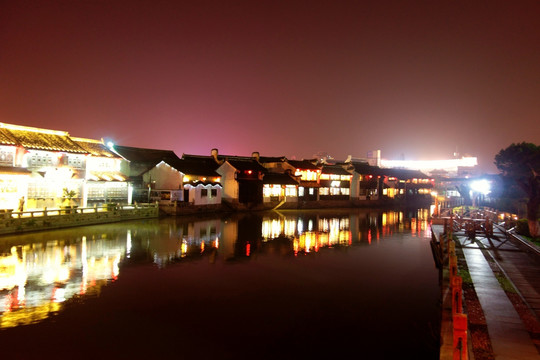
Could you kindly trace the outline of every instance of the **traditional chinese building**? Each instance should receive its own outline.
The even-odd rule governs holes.
[[[127,176],[129,182],[132,189],[132,200],[135,202],[142,202],[144,203],[158,200],[171,201],[182,201],[183,197],[182,182],[182,174],[176,169],[169,165],[170,162],[178,161],[179,159],[173,151],[167,150],[151,149],[114,145],[113,150],[123,158],[121,165],[121,173]]]
[[[171,162],[171,166],[179,170],[182,175],[183,191],[183,201],[196,206],[217,205],[221,204],[222,196],[221,175],[216,172],[216,164],[212,161],[202,159],[198,161],[192,160],[179,159],[179,160]]]
[[[214,161],[215,170],[221,177],[221,182],[223,189],[222,200],[227,202],[233,206],[240,204],[244,206],[253,206],[262,205],[263,201],[263,179],[266,169],[255,159],[251,157],[231,156],[220,155],[217,149],[212,149],[210,156],[183,154],[182,160],[205,161],[203,162]]]
[[[351,181],[353,176],[351,172],[340,165],[335,165],[323,164],[321,171],[320,177],[319,200],[350,200],[350,195]]]
[[[100,204],[111,202],[118,203],[130,203],[132,191],[131,187],[127,181],[127,177],[120,171],[122,159],[119,155],[110,150],[103,140],[97,140],[75,137],[71,137],[72,140],[89,154],[86,158],[86,167],[85,180],[83,185],[81,206],[85,207]]]
[[[0,123],[0,209],[18,210],[20,201],[24,196],[24,209],[60,207],[66,199],[68,193],[72,204],[81,204],[83,200],[83,187],[86,176],[86,163],[89,153],[72,140],[67,132],[29,127]]]
[[[354,162],[347,163],[348,169],[352,170],[351,186],[350,195],[351,199],[360,200],[377,200],[382,192],[382,187],[383,187],[381,178],[383,174],[382,170],[377,166],[370,165],[366,162]]]
[[[263,182],[263,200],[265,204],[271,204],[275,207],[281,206],[287,204],[285,207],[297,207],[298,201],[298,181],[288,173],[279,173],[269,172],[264,175]]]
[[[300,201],[315,201],[319,200],[319,194],[321,167],[317,165],[317,159],[311,160],[288,160],[288,162],[295,170],[293,175],[299,179],[298,197]]]
[[[263,201],[267,206],[276,207],[291,207],[296,208],[298,205],[298,197],[299,177],[294,176],[295,168],[290,164],[285,156],[274,157],[260,156],[259,152],[252,152],[252,158],[261,164],[266,170],[263,179]]]

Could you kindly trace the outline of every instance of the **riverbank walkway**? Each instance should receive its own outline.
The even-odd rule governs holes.
[[[510,234],[504,228],[494,225],[492,232],[478,231],[473,233],[468,229],[463,229],[455,226],[454,236],[456,247],[460,247],[466,262],[468,270],[485,317],[495,360],[533,360],[540,359],[540,329],[529,324],[526,325],[500,284],[489,262],[494,263],[528,307],[532,317],[536,320],[540,318],[540,250],[524,240]],[[453,359],[452,339],[450,331],[443,332],[442,337],[443,345],[441,349],[440,359]],[[471,348],[473,344],[469,343],[469,359],[475,359]],[[443,232],[444,226],[434,225],[433,230]]]

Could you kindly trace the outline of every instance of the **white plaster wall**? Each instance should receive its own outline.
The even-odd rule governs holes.
[[[182,181],[182,174],[175,169],[164,163],[161,163],[143,175],[143,180],[146,182],[155,181],[155,189],[181,189]]]
[[[351,180],[350,189],[350,198],[353,199],[358,199],[360,195],[360,176],[357,172],[353,172],[353,176]]]
[[[239,196],[239,188],[238,183],[235,178],[236,169],[227,162],[224,162],[216,171],[222,176],[221,181],[223,188],[223,193],[222,198],[228,200],[238,200]]]
[[[222,197],[222,191],[221,186],[217,185],[205,185],[200,184],[195,187],[191,187],[189,191],[189,202],[191,202],[195,205],[205,205],[220,204]],[[204,197],[201,196],[201,189],[207,189],[208,195]],[[217,196],[211,196],[212,189],[217,189]]]

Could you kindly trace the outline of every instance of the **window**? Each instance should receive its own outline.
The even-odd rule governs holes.
[[[204,188],[202,188],[201,191],[201,197],[207,197],[208,195],[208,190]]]
[[[297,169],[295,173],[295,176],[301,176],[301,180],[308,181],[317,181],[318,171],[304,170]]]
[[[211,197],[217,197],[217,189],[211,189]]]
[[[288,196],[296,196],[296,186],[292,185],[287,185],[285,189],[285,195]]]

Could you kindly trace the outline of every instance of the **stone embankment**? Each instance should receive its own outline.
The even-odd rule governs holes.
[[[18,212],[6,211],[0,214],[0,235],[5,234],[14,234],[26,232],[48,230],[78,226],[91,225],[138,219],[157,218],[159,214],[158,204],[125,205],[110,204],[98,207],[80,208],[48,209]]]
[[[254,211],[260,211],[276,209],[285,210],[301,210],[366,208],[389,209],[394,209],[406,207],[411,208],[425,208],[430,206],[430,199],[420,199],[416,201],[408,201],[408,202],[385,198],[376,200],[326,200],[291,202],[281,202],[277,201],[258,203],[241,203],[234,201],[223,200],[221,204],[207,205],[195,205],[188,203],[180,202],[176,202],[169,204],[159,204],[160,214],[173,216],[182,215],[189,215],[205,213],[233,212]]]

